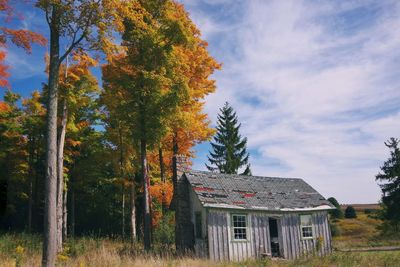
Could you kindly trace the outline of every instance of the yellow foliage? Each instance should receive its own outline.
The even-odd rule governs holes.
[[[15,250],[16,253],[19,254],[23,254],[25,250],[25,248],[19,245],[18,245]]]
[[[60,253],[57,257],[58,260],[62,262],[64,262],[68,260],[70,258],[68,256],[61,254]]]

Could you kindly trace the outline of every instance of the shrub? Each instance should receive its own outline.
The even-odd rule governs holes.
[[[345,218],[357,218],[357,215],[355,210],[354,207],[350,206],[348,206],[345,211]]]
[[[156,228],[155,227],[154,234],[154,241],[162,246],[167,247],[172,245],[175,241],[175,228],[173,220],[174,218],[174,213],[170,212],[169,212],[164,215]]]
[[[329,213],[333,219],[340,219],[344,217],[343,212],[338,202],[334,197],[329,197],[328,200],[331,204],[335,206],[337,208],[334,210],[330,210]]]
[[[370,209],[365,209],[364,212],[366,214],[370,214],[374,213],[374,210]]]
[[[330,223],[330,226],[331,234],[333,237],[338,236],[340,236],[342,232],[341,228],[338,225],[334,223]]]

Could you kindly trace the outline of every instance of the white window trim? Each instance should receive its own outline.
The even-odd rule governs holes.
[[[246,242],[250,241],[249,222],[249,218],[248,214],[242,213],[232,213],[230,217],[231,229],[231,241],[234,242]],[[234,227],[233,218],[233,216],[245,216],[246,227]],[[245,229],[246,231],[246,239],[235,239],[234,229],[236,228]]]
[[[300,232],[301,240],[307,240],[314,239],[315,237],[315,232],[314,225],[312,221],[312,214],[301,214],[299,215],[300,227]],[[311,225],[309,226],[303,226],[301,223],[301,216],[305,216],[303,215],[307,215],[311,216]],[[303,228],[308,228],[311,227],[311,230],[312,236],[308,237],[304,237],[303,234]]]

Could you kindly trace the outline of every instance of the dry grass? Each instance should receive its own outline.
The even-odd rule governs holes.
[[[101,267],[112,266],[144,266],[148,267],[159,266],[179,266],[198,267],[203,266],[212,267],[245,266],[270,266],[274,267],[291,266],[336,266],[340,267],[353,266],[367,267],[384,266],[400,266],[400,251],[374,252],[335,252],[325,257],[311,257],[294,261],[276,260],[251,260],[238,263],[226,262],[214,262],[204,259],[199,259],[188,257],[181,258],[175,256],[173,250],[157,248],[150,254],[141,253],[142,248],[138,247],[132,250],[128,244],[115,239],[84,237],[75,240],[71,240],[66,243],[64,253],[58,256],[57,266],[72,266],[76,267],[97,266]],[[357,219],[343,219],[336,222],[342,228],[342,235],[334,239],[334,247],[339,248],[361,247],[383,245],[400,245],[400,241],[378,238],[376,227],[381,221],[372,218],[360,211]],[[41,238],[37,235],[15,234],[0,234],[0,266],[16,266],[16,260],[20,266],[40,266],[41,256]]]
[[[363,247],[374,246],[400,246],[400,240],[397,239],[383,238],[379,236],[379,232],[376,227],[381,224],[381,221],[370,216],[362,212],[358,212],[357,218],[353,219],[342,219],[335,222],[338,225],[342,232],[340,236],[334,238],[334,246],[337,248]]]

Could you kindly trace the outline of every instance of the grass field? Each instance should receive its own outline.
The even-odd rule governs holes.
[[[187,257],[183,258],[176,258],[173,253],[159,248],[147,255],[141,253],[134,255],[128,244],[114,239],[84,237],[74,240],[69,240],[65,245],[65,252],[57,257],[58,266],[75,266],[79,267],[88,266],[184,266],[194,267],[201,266],[213,267],[218,266],[324,266],[360,266],[364,267],[387,266],[400,266],[400,251],[374,252],[340,252],[336,251],[327,257],[311,257],[294,261],[276,260],[255,260],[238,263],[221,262],[217,263],[206,260]],[[396,239],[385,239],[378,237],[376,227],[380,222],[359,211],[357,219],[343,219],[335,222],[341,229],[342,235],[334,238],[334,247],[341,249],[346,248],[380,246],[395,245],[400,246],[400,241]],[[17,234],[1,234],[0,239],[0,266],[21,266],[40,266],[41,255],[41,237],[37,235]],[[136,251],[142,251],[139,247]]]

